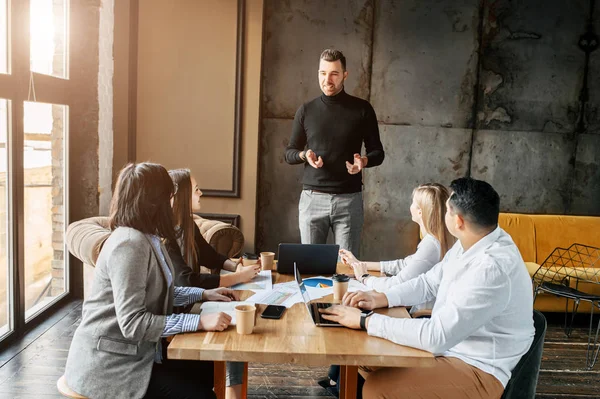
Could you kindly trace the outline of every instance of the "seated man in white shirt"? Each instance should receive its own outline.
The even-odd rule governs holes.
[[[322,310],[324,317],[354,329],[365,328],[369,335],[385,338],[399,344],[426,350],[436,355],[434,367],[412,368],[382,368],[368,374],[362,394],[366,398],[500,398],[515,366],[531,345],[534,336],[532,287],[529,275],[518,249],[509,235],[498,226],[499,196],[488,183],[470,178],[462,178],[453,181],[450,186],[452,193],[447,202],[446,223],[449,230],[458,240],[442,260],[428,272],[381,293],[375,291],[347,293],[343,299],[344,306],[336,306]],[[413,305],[434,300],[431,319],[398,319],[376,314],[369,316],[358,308],[369,310],[377,308]]]

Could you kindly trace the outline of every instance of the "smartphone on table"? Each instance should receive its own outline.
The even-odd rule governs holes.
[[[277,305],[268,305],[262,313],[261,316],[262,318],[271,319],[280,319],[287,308],[285,306]]]

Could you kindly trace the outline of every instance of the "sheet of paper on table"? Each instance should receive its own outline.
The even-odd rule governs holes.
[[[271,305],[282,305],[288,308],[299,302],[293,297],[298,296],[299,301],[300,299],[297,286],[295,288],[290,286],[282,286],[282,284],[274,284],[271,291],[263,290],[256,290],[254,295],[246,299],[247,302]]]
[[[231,325],[236,325],[235,306],[243,304],[250,304],[246,301],[233,301],[231,302],[204,302],[200,304],[196,304],[192,310],[192,313],[198,313],[201,311],[202,314],[211,314],[216,313],[223,312],[227,314],[232,317]]]
[[[348,288],[348,292],[363,291],[372,291],[367,286],[359,282],[358,280],[354,279],[350,279]]]
[[[272,275],[270,269],[265,271],[260,271],[259,274],[250,281],[246,283],[237,284],[231,287],[232,289],[239,290],[250,290],[254,291],[259,290],[272,290]],[[225,271],[221,271],[221,274],[232,273],[230,272],[222,273]]]

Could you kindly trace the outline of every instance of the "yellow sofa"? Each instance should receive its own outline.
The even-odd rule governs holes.
[[[586,216],[551,215],[537,215],[506,213],[500,213],[499,226],[510,234],[518,247],[527,266],[530,275],[533,276],[539,267],[556,247],[568,248],[571,244],[576,243],[600,248],[600,217]],[[546,294],[539,294],[536,300],[535,308],[541,311],[554,312],[564,312],[566,299]],[[600,295],[600,286],[586,283],[584,291]],[[590,312],[589,303],[582,302],[579,308],[579,312]]]

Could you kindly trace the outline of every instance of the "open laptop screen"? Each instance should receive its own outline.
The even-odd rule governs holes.
[[[278,249],[278,256],[277,271],[281,274],[292,274],[294,263],[306,274],[335,274],[339,251],[339,245],[331,244],[296,244],[280,243]]]
[[[295,261],[294,263],[294,272],[295,278],[299,288],[301,294],[309,312],[310,313],[312,317],[313,315],[312,309],[310,305],[310,296],[305,286],[297,267]]]

